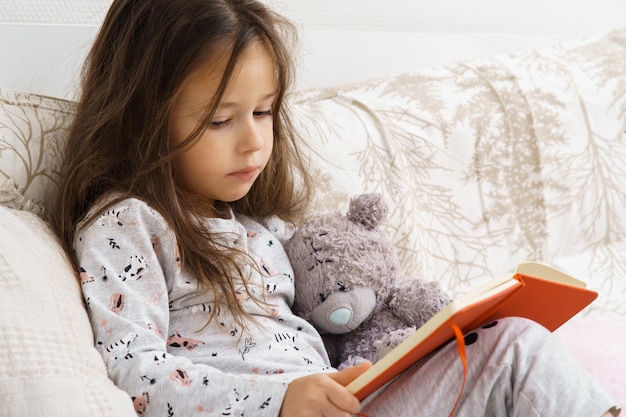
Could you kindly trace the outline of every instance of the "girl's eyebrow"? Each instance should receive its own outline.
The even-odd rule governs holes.
[[[235,102],[222,102],[224,103],[220,103],[218,107],[221,108],[229,108],[234,107],[238,104]],[[259,101],[265,101],[274,98],[277,94],[277,92],[272,92],[261,97]]]

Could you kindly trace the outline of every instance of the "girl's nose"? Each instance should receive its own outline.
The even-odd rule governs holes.
[[[240,150],[243,152],[247,152],[256,151],[262,148],[264,144],[265,139],[263,135],[263,126],[259,122],[254,120],[254,118],[246,119],[246,120],[243,124],[240,134]]]

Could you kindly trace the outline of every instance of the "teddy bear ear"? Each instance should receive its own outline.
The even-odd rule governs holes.
[[[351,199],[348,213],[347,214],[348,219],[354,222],[362,224],[367,230],[374,230],[386,217],[388,208],[381,195],[376,193],[370,193],[368,194],[362,194],[352,199]]]

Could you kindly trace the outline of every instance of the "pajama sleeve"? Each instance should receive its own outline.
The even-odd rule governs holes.
[[[168,353],[168,337],[174,329],[169,328],[170,291],[180,269],[175,236],[161,216],[141,201],[130,199],[124,201],[78,231],[75,243],[82,287],[94,333],[95,342],[105,362],[110,378],[131,396],[138,414],[145,416],[186,416],[201,415],[278,416],[287,385],[284,381],[272,380],[257,383],[248,375],[229,374],[202,363],[193,363],[189,358]]]

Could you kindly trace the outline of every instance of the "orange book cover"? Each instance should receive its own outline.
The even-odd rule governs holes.
[[[490,281],[451,302],[404,341],[346,387],[361,400],[393,379],[399,374],[438,348],[454,339],[453,323],[465,333],[483,324],[505,317],[516,316],[531,319],[553,331],[588,305],[597,297],[597,293],[586,288],[586,284],[556,269],[546,265],[532,262],[525,262],[518,265],[514,272]]]

